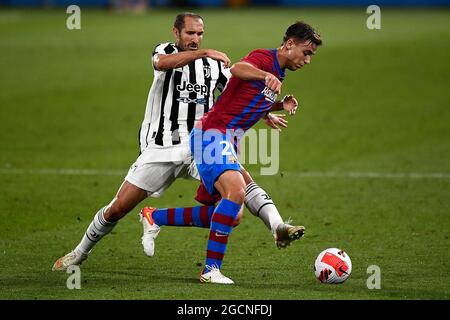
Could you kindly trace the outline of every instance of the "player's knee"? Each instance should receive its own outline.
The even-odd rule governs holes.
[[[242,187],[237,187],[236,189],[232,189],[229,194],[229,199],[234,202],[241,205],[244,203],[245,197],[245,189]]]
[[[125,216],[131,209],[127,208],[127,206],[123,203],[117,199],[116,200],[112,202],[110,206],[106,209],[104,213],[104,217],[107,221],[112,222],[118,221],[119,220]]]

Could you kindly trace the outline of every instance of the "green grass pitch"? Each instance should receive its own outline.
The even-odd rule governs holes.
[[[325,42],[304,70],[287,74],[282,93],[293,93],[301,100],[301,107],[280,137],[280,170],[276,176],[259,176],[258,167],[252,166],[256,181],[270,193],[283,216],[307,227],[306,237],[285,250],[277,250],[266,227],[247,211],[242,223],[231,236],[223,267],[224,273],[237,283],[233,286],[200,285],[197,278],[206,250],[207,230],[191,228],[164,228],[157,240],[156,255],[151,259],[144,256],[140,243],[141,227],[137,220],[138,207],[122,220],[113,232],[99,243],[82,267],[81,290],[68,290],[65,285],[69,274],[50,272],[53,262],[77,244],[96,211],[111,200],[138,151],[137,135],[152,77],[150,56],[155,44],[172,40],[171,27],[176,11],[155,9],[142,16],[82,9],[80,30],[67,31],[65,8],[47,11],[33,10],[0,10],[0,299],[420,299],[449,299],[450,253],[450,75],[449,71],[450,41],[450,10],[398,9],[381,8],[381,30],[367,30],[365,8],[339,10],[314,8],[231,10],[198,10],[205,18],[206,30],[203,47],[225,51],[234,63],[254,48],[278,47],[286,27],[300,18],[317,27]],[[348,251],[353,263],[353,273],[345,284],[337,286],[322,285],[314,278],[313,263],[318,253],[328,247],[339,247]],[[161,207],[195,205],[192,199],[197,183],[179,180],[160,200],[147,199],[143,204]],[[366,285],[370,264],[381,268],[381,290],[369,290]],[[90,174],[68,172],[61,169],[92,170]]]

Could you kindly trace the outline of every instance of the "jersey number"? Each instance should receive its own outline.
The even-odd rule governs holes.
[[[220,144],[223,145],[224,145],[222,152],[222,156],[235,156],[233,150],[233,149],[230,142],[228,141],[220,141]]]

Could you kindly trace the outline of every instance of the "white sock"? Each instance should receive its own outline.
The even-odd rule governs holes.
[[[272,232],[274,234],[279,224],[284,222],[272,200],[265,191],[254,182],[247,185],[246,190],[245,203],[250,212],[254,215],[260,218],[265,224]]]
[[[86,232],[81,241],[75,249],[76,252],[86,255],[89,254],[92,249],[95,245],[102,237],[110,232],[115,226],[117,222],[110,222],[106,221],[103,215],[104,211],[107,207],[104,207],[98,211],[94,217],[91,223],[87,229]]]

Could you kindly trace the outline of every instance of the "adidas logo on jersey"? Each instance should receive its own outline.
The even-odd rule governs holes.
[[[184,80],[181,84],[176,87],[177,90],[181,92],[184,91],[186,91],[190,93],[192,92],[199,93],[205,96],[208,90],[208,89],[206,85],[202,85],[189,83],[185,81]]]

